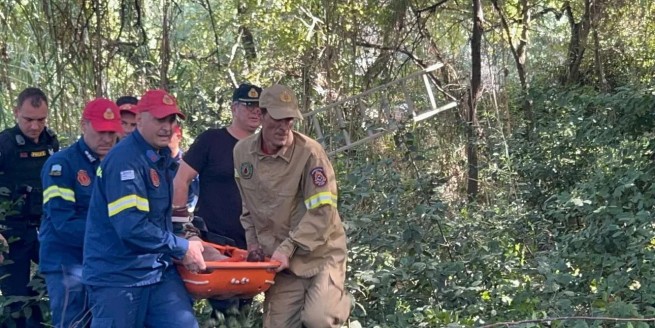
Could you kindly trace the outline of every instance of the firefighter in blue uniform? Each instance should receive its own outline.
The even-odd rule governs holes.
[[[81,282],[82,268],[82,251],[87,215],[93,182],[101,160],[116,143],[117,135],[123,133],[118,106],[111,100],[99,98],[89,102],[83,110],[81,122],[82,137],[74,144],[49,158],[42,170],[41,175],[44,192],[44,215],[39,233],[40,249],[40,270],[46,279],[53,325],[58,328],[79,327],[87,327],[91,320],[91,315],[87,305],[86,289]]]
[[[9,211],[2,214],[0,218],[4,217],[4,221],[0,221],[0,232],[9,242],[8,253],[4,255],[5,261],[0,267],[0,290],[5,297],[22,296],[34,296],[38,294],[27,285],[31,279],[31,262],[38,263],[38,244],[37,229],[42,213],[42,190],[40,176],[41,168],[49,157],[60,148],[55,133],[46,127],[48,112],[48,99],[41,89],[31,87],[25,89],[19,94],[14,112],[17,125],[0,133],[0,202],[5,203],[12,202]],[[15,302],[3,308],[4,314],[20,312],[22,308],[28,310],[21,313],[14,323],[16,327],[41,327],[42,315],[38,305],[21,302]],[[14,326],[4,321],[0,326]],[[31,307],[31,315],[25,315],[29,311]]]
[[[178,164],[171,158],[168,146],[177,117],[184,118],[177,106],[174,98],[163,90],[152,90],[145,93],[137,105],[137,130],[118,143],[103,160],[98,170],[89,208],[83,251],[83,282],[87,285],[91,311],[93,315],[92,327],[199,327],[192,308],[192,302],[173,264],[173,260],[179,260],[191,271],[205,270],[205,264],[202,257],[203,248],[201,241],[189,241],[174,235],[171,218],[172,179]]]

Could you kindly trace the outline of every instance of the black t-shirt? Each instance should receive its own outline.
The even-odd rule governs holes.
[[[240,194],[234,178],[233,149],[238,140],[230,134],[224,127],[220,129],[211,129],[199,135],[188,151],[184,155],[183,160],[199,173],[200,186],[197,215],[203,218],[210,232],[231,238],[235,241],[237,247],[246,248],[245,233],[240,221],[242,206]]]

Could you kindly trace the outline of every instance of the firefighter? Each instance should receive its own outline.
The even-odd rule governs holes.
[[[292,129],[294,121],[302,119],[295,94],[286,86],[274,85],[263,90],[258,101],[262,114],[262,127],[260,132],[237,143],[234,152],[235,175],[244,205],[241,221],[245,229],[248,250],[252,252],[262,252],[272,260],[280,262],[274,285],[266,292],[264,307],[264,327],[340,327],[348,319],[350,308],[350,298],[344,287],[347,255],[345,232],[337,208],[337,186],[333,169],[326,153],[318,142]]]
[[[177,118],[184,118],[177,105],[174,97],[162,90],[150,90],[143,95],[137,105],[137,129],[118,143],[103,160],[98,170],[89,208],[83,250],[83,283],[87,285],[94,327],[199,327],[192,306],[192,301],[173,263],[178,260],[193,273],[206,268],[202,255],[203,247],[201,241],[189,241],[174,234],[171,219],[172,180],[177,167],[168,147]]]
[[[82,114],[81,125],[82,137],[74,144],[49,158],[42,170],[41,177],[44,190],[44,216],[39,233],[40,249],[40,272],[45,276],[48,292],[53,325],[60,328],[89,326],[91,317],[87,304],[86,288],[81,284],[82,264],[82,250],[89,203],[97,169],[102,159],[116,143],[117,136],[122,132],[119,109],[111,100],[99,98],[87,103]]]

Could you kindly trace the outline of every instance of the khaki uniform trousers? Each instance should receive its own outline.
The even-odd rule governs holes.
[[[313,277],[307,278],[299,277],[286,270],[276,274],[275,283],[265,294],[264,311],[264,328],[327,328],[340,327],[348,319],[351,307],[350,298],[344,287],[345,277],[343,270],[334,268],[327,268]]]

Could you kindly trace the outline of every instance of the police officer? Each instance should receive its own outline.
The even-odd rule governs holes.
[[[350,299],[344,287],[347,253],[345,232],[337,209],[337,187],[332,166],[322,146],[311,138],[292,130],[294,120],[302,119],[295,94],[286,86],[274,85],[263,90],[259,102],[262,113],[262,127],[260,132],[239,142],[234,149],[235,174],[244,205],[241,221],[245,229],[249,252],[262,250],[272,260],[281,262],[273,285],[266,293],[264,307],[264,327],[340,327],[349,316]]]
[[[41,169],[47,159],[59,149],[59,143],[53,131],[45,126],[48,115],[48,101],[46,95],[38,88],[30,87],[22,91],[18,96],[14,114],[17,124],[0,133],[0,199],[4,202],[12,202],[11,212],[0,223],[4,237],[8,239],[17,239],[9,244],[9,251],[5,258],[13,263],[0,265],[0,277],[7,276],[0,279],[0,286],[3,296],[33,296],[37,293],[27,286],[31,279],[30,274],[31,261],[38,263],[38,249],[37,229],[42,213],[42,190],[40,176]],[[16,327],[41,327],[42,315],[39,307],[34,304],[29,319],[22,315],[16,321]],[[25,302],[14,302],[6,308],[11,312],[17,312],[25,306]]]
[[[177,117],[184,118],[172,96],[162,90],[151,90],[144,94],[137,105],[137,130],[129,135],[116,145],[103,160],[97,173],[90,204],[83,249],[83,283],[87,285],[94,327],[198,327],[192,307],[192,302],[173,264],[173,260],[178,260],[193,272],[206,269],[202,256],[203,247],[201,241],[190,241],[174,235],[171,219],[172,180],[178,164],[172,159],[168,146]]]
[[[87,305],[87,292],[81,282],[82,268],[82,249],[90,197],[97,170],[101,160],[116,143],[117,135],[123,132],[118,107],[111,100],[99,98],[87,103],[83,111],[81,123],[82,137],[70,147],[50,157],[44,166],[41,175],[44,191],[44,216],[39,235],[40,245],[40,269],[46,279],[53,325],[58,328],[85,327],[91,322],[91,315]]]

